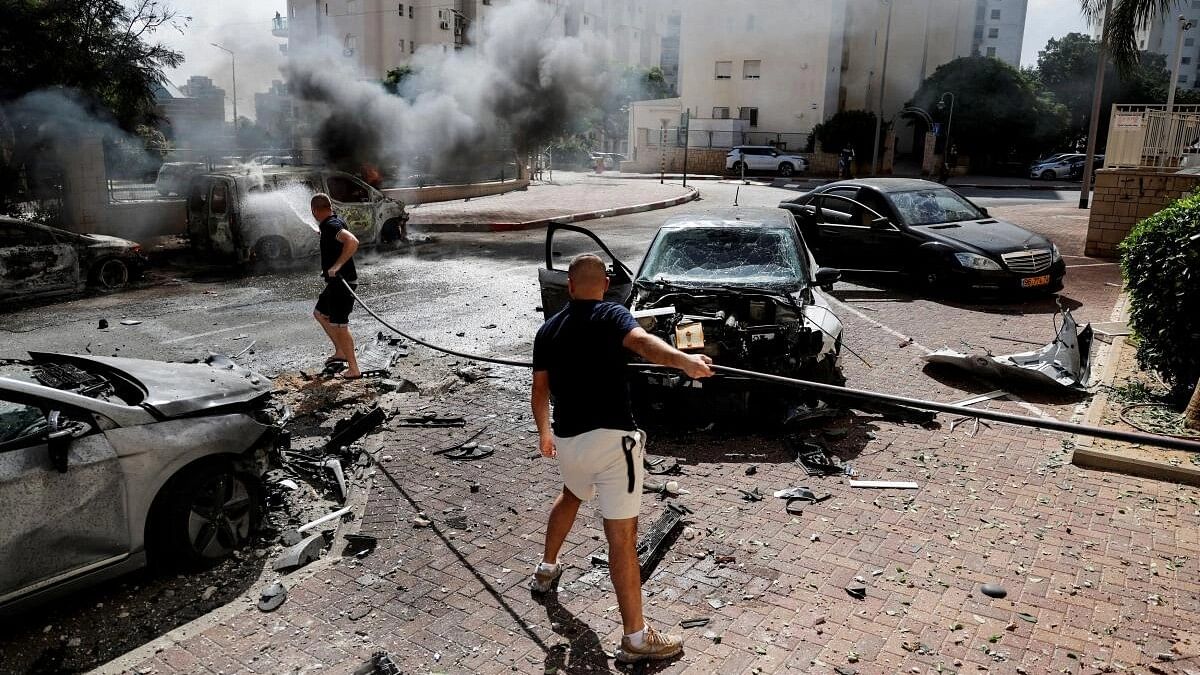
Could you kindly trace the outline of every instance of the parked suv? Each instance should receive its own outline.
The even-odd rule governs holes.
[[[1030,177],[1035,179],[1052,180],[1071,177],[1072,167],[1083,162],[1085,155],[1078,153],[1060,153],[1034,162],[1030,169]]]
[[[808,171],[809,161],[804,157],[799,155],[783,153],[771,146],[736,146],[728,153],[726,161],[726,169],[738,173],[742,172],[744,166],[745,172],[756,171],[765,171],[778,172],[780,176],[788,177],[798,172],[802,173]]]
[[[310,197],[321,191],[330,196],[335,210],[365,247],[397,241],[402,238],[408,218],[404,205],[348,173],[307,167],[265,167],[261,170],[207,173],[193,178],[188,194],[187,231],[193,248],[241,263],[256,262],[272,263],[314,255],[319,251],[319,237],[310,212]]]

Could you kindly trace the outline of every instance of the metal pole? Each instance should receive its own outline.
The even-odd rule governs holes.
[[[687,188],[688,162],[688,156],[690,137],[690,108],[686,112],[684,132],[683,176],[683,187]]]
[[[1102,34],[1098,47],[1097,60],[1097,66],[1089,131],[1079,205],[1079,209],[1087,209],[1089,206],[1099,121],[1105,72],[1108,57],[1105,38]],[[1108,19],[1111,12],[1112,0],[1106,0],[1103,22],[1104,32],[1108,31]]]
[[[1174,103],[1183,53],[1182,52],[1185,36],[1185,32],[1192,27],[1191,22],[1187,21],[1183,15],[1179,15],[1179,29],[1176,46],[1175,55],[1175,63],[1172,71],[1165,112],[1169,115],[1173,112]]]
[[[660,157],[660,184],[665,184],[666,151],[667,129],[667,122],[663,120],[662,124],[660,138],[660,148],[661,152]]]
[[[893,0],[880,0],[887,4],[888,9],[883,60],[880,79],[879,94],[879,101],[875,132],[871,175],[877,175],[879,170],[879,148],[881,139],[884,102],[884,96],[886,88],[886,78],[890,44],[890,32],[892,21]]]
[[[238,120],[237,109],[236,69],[236,56],[234,52],[216,43],[210,43],[211,45],[227,53],[231,56],[232,75],[232,92],[233,114],[233,120],[234,140],[236,146],[237,118]]]
[[[951,136],[953,115],[955,107],[956,98],[953,92],[947,92],[943,94],[942,99],[949,95],[950,99],[950,106],[947,124],[944,152],[944,162],[949,167],[949,162],[951,142]],[[947,172],[947,184],[949,180],[949,172]]]

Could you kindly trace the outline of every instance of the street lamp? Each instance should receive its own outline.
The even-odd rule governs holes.
[[[1177,85],[1182,61],[1185,32],[1194,27],[1194,23],[1182,15],[1178,15],[1178,20],[1180,25],[1180,29],[1178,34],[1175,55],[1175,64],[1172,71],[1170,85],[1166,107],[1166,112],[1169,116],[1173,109]]]
[[[951,142],[951,135],[953,115],[956,101],[955,96],[952,92],[944,92],[940,98],[937,104],[939,111],[945,111],[947,108],[945,101],[948,96],[950,101],[949,105],[947,125],[946,130],[946,137],[944,143],[944,153],[943,157],[944,163],[948,165],[948,161],[950,156]]]
[[[884,102],[884,96],[886,88],[886,79],[890,42],[890,33],[892,21],[893,0],[880,0],[880,2],[888,7],[888,11],[885,35],[884,53],[880,79],[879,100],[875,132],[872,165],[872,175],[878,174],[879,169],[879,150],[881,139]]]
[[[209,43],[213,46],[227,53],[231,56],[232,74],[232,91],[233,113],[233,129],[236,136],[238,126],[237,103],[236,76],[236,57],[234,52],[216,43]]]

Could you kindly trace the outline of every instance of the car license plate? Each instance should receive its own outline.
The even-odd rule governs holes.
[[[1043,275],[1038,277],[1022,278],[1021,283],[1022,287],[1027,288],[1049,285],[1051,279],[1050,275]]]

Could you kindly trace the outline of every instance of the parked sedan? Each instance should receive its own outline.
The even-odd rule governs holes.
[[[984,292],[1027,291],[1056,292],[1062,288],[1066,267],[1056,245],[1044,237],[1007,222],[990,217],[987,211],[948,187],[928,181],[893,177],[834,182],[797,198],[780,203],[780,207],[796,215],[806,240],[822,261],[846,271],[904,273],[911,276],[933,291],[969,291]]]
[[[79,234],[12,218],[0,217],[0,299],[30,299],[42,296],[78,292],[89,286],[103,290],[115,290],[123,287],[142,274],[146,261],[142,254],[140,245],[135,242],[105,235]]]
[[[270,381],[219,356],[206,363],[187,364],[31,352],[29,361],[4,361],[0,366],[0,514],[0,616],[141,567],[149,557],[185,564],[214,563],[248,542],[262,520],[259,479],[266,470],[281,429],[266,406],[272,389]]]
[[[1081,166],[1086,156],[1078,153],[1061,153],[1033,163],[1030,169],[1030,177],[1035,179],[1052,180],[1071,177],[1075,166]]]

